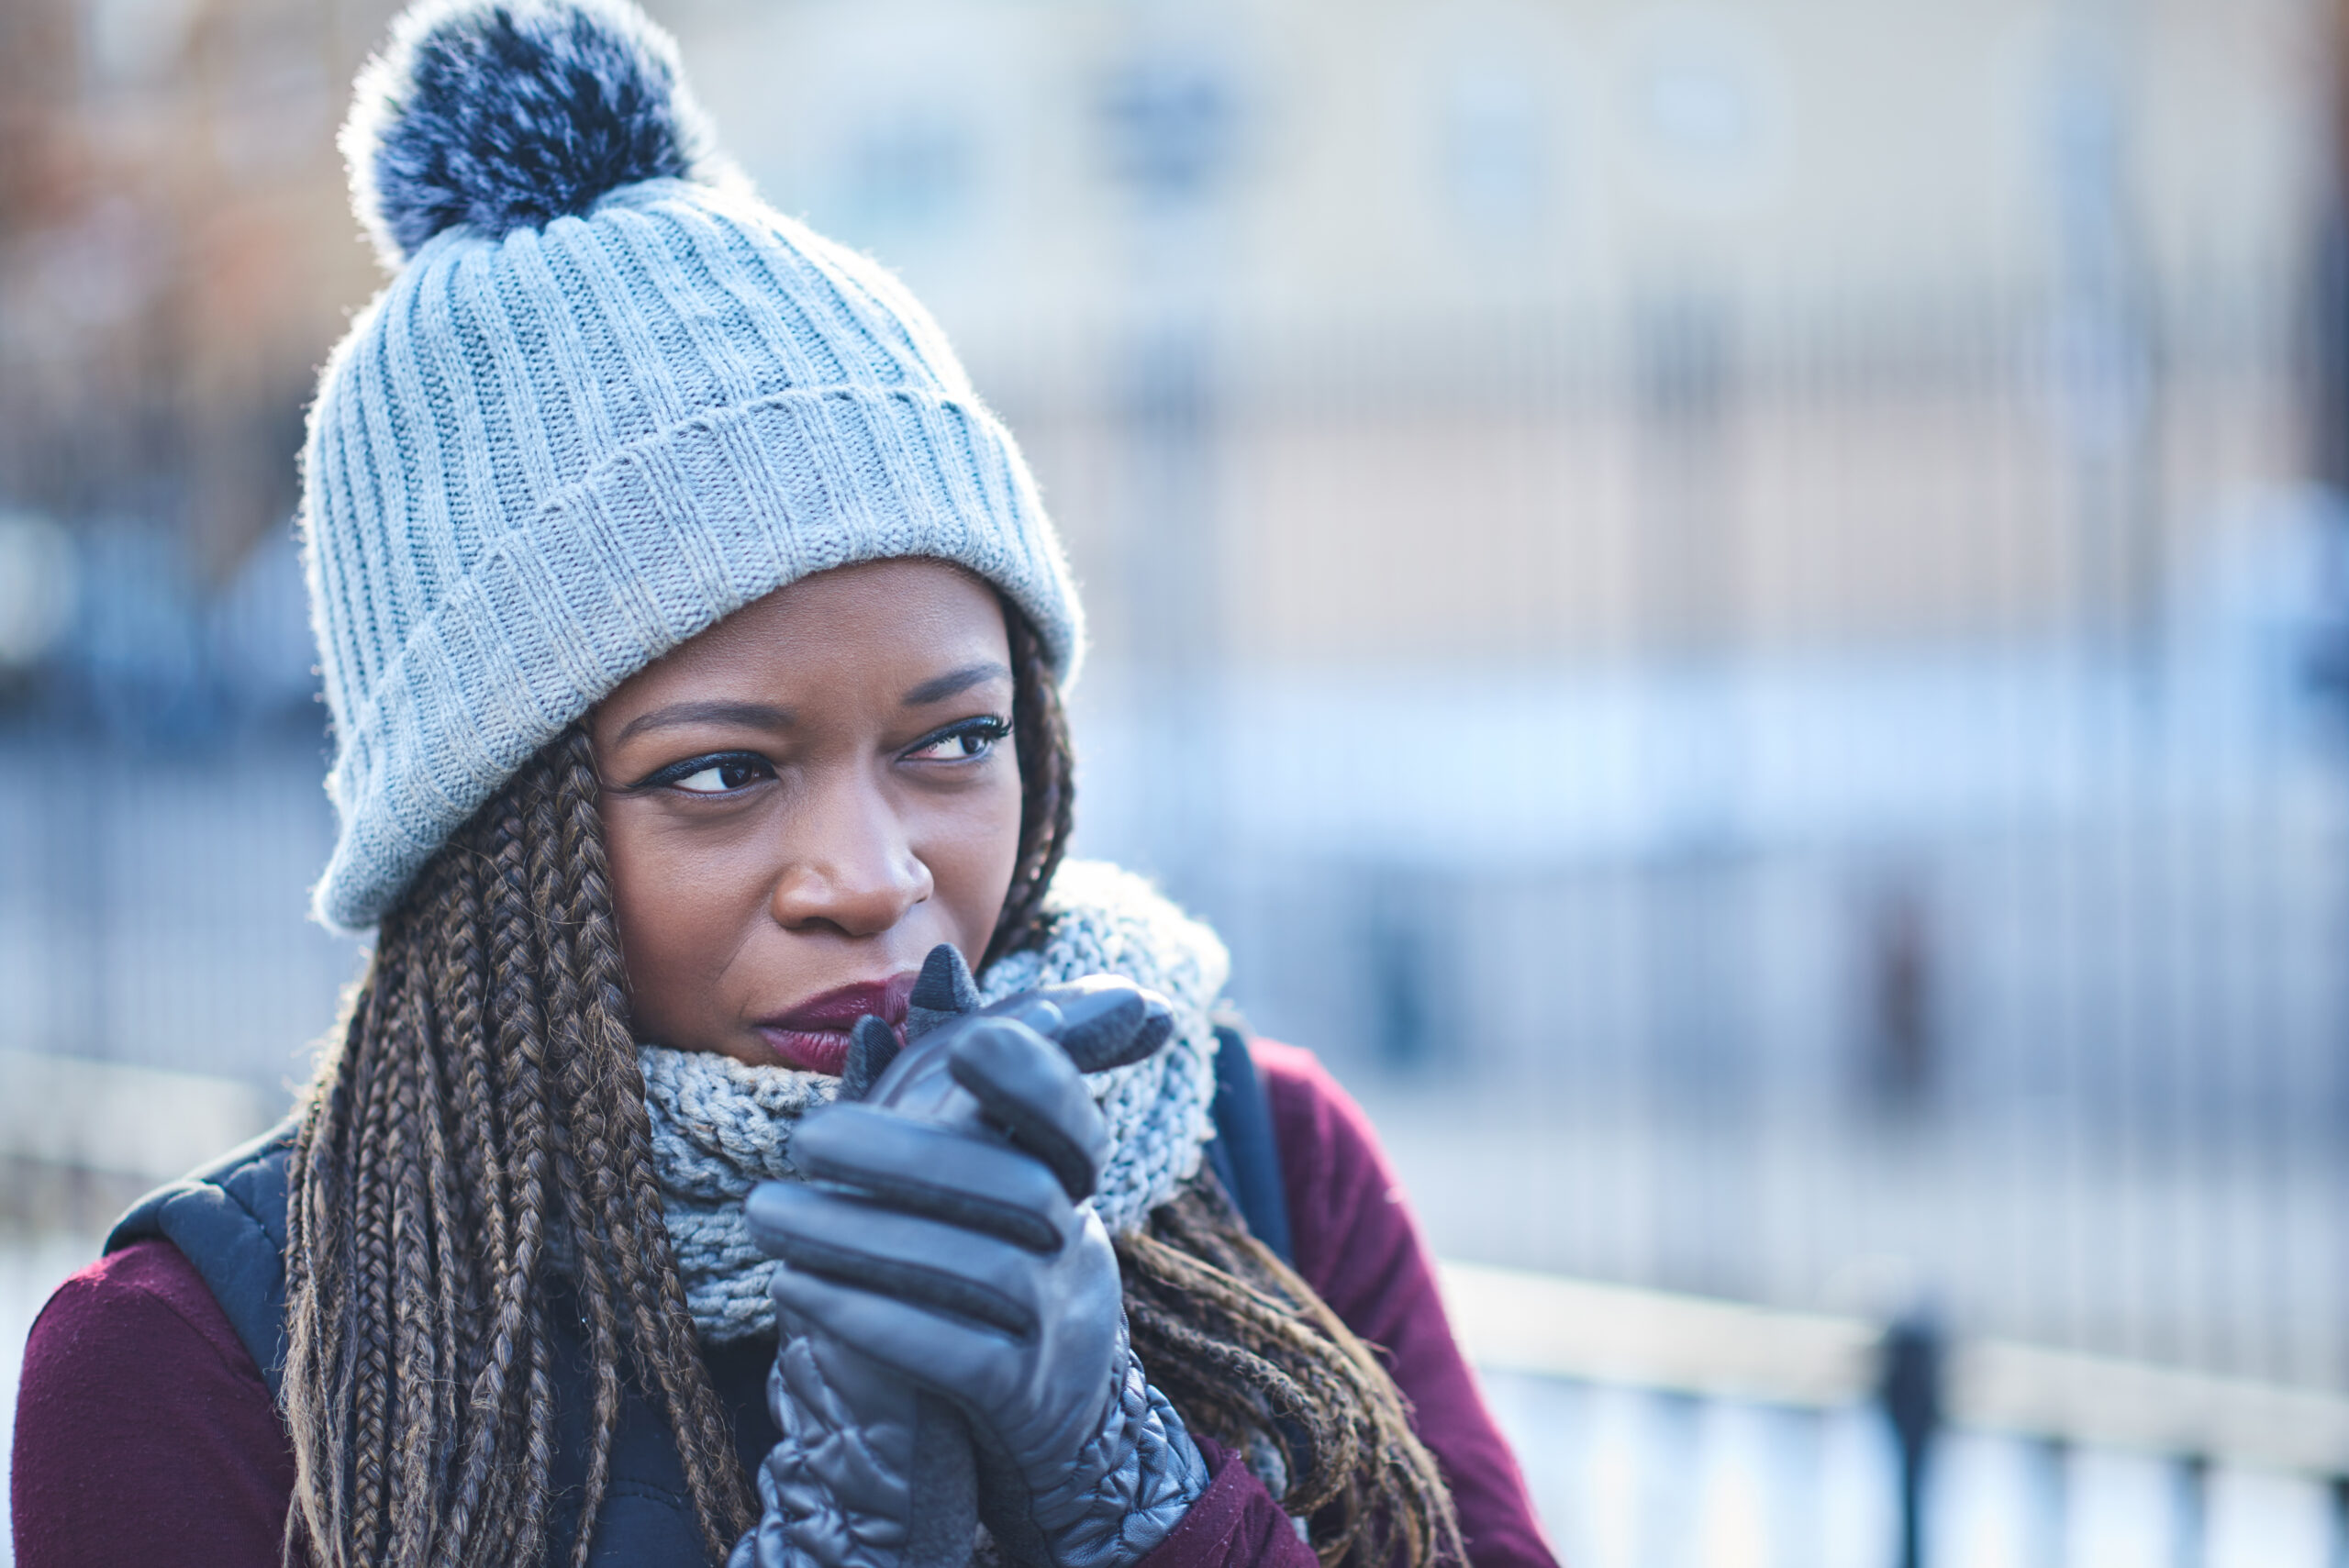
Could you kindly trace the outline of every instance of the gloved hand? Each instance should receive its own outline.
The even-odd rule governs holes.
[[[968,1418],[977,1445],[980,1516],[1012,1561],[1057,1568],[1125,1568],[1163,1540],[1208,1482],[1204,1463],[1175,1413],[1147,1384],[1127,1340],[1115,1251],[1089,1206],[1108,1136],[1077,1068],[1115,1066],[1155,1051],[1172,1029],[1164,1002],[1121,982],[1100,980],[1034,993],[982,1010],[958,955],[941,947],[925,966],[906,1050],[874,1072],[895,1041],[879,1024],[861,1026],[843,1092],[870,1088],[865,1104],[841,1104],[806,1118],[795,1137],[794,1156],[813,1184],[767,1184],[753,1191],[747,1208],[754,1237],[786,1262],[772,1286],[780,1310],[951,1401]]]
[[[782,1435],[757,1473],[762,1521],[737,1543],[727,1568],[967,1568],[977,1522],[972,1444],[967,1425],[952,1406],[828,1336],[785,1321],[768,1385],[768,1407]]]
[[[729,1568],[928,1568],[968,1560],[975,1519],[970,1430],[956,1408],[825,1334],[814,1334],[779,1307],[780,1346],[769,1384],[769,1407],[781,1437],[759,1472],[762,1523],[738,1543]],[[1141,1058],[1162,1044],[1172,1024],[1164,1003],[1124,983],[1103,980],[1016,997],[986,1012],[1032,1020],[1052,1029],[1078,1059],[1098,1068]],[[976,1131],[983,1124],[978,1099],[956,1083],[946,1053],[925,1051],[889,1076],[888,1104]],[[934,951],[910,1008],[908,1036],[918,1041],[943,1022],[980,1010],[970,973],[950,946]],[[1072,1181],[1089,1183],[1098,1149],[1075,1149],[1055,1132],[1055,1120],[1024,1114],[1020,1095],[1000,1096],[984,1074],[975,1080],[1014,1123],[1025,1121],[1037,1149]],[[900,1051],[896,1035],[877,1019],[866,1018],[855,1035],[839,1098],[852,1102],[868,1096]],[[910,1195],[918,1209],[923,1194],[950,1218],[969,1213],[967,1195],[917,1183]],[[870,1172],[874,1185],[891,1189],[896,1173]],[[1055,1238],[1032,1227],[1030,1240],[1051,1247]]]

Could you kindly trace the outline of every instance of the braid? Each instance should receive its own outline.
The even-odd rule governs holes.
[[[369,969],[304,1106],[290,1173],[286,1409],[297,1462],[288,1553],[327,1567],[461,1568],[546,1563],[551,1534],[555,1388],[551,1292],[568,1284],[586,1334],[593,1393],[586,1473],[572,1557],[584,1564],[606,1490],[625,1385],[640,1385],[675,1431],[706,1543],[718,1559],[750,1519],[747,1493],[725,1417],[701,1362],[662,1221],[606,878],[592,754],[576,728],[532,760],[442,850],[383,925]]]
[[[471,1251],[458,1240],[472,1229],[470,1207],[459,1161],[452,1157],[451,1100],[442,1081],[439,1051],[420,1053],[419,1127],[424,1141],[425,1190],[433,1254],[433,1291],[426,1318],[434,1370],[430,1421],[421,1437],[431,1445],[429,1454],[419,1446],[421,1473],[437,1479],[447,1474],[458,1426],[456,1366],[477,1320],[467,1306],[478,1292]],[[416,1028],[429,1028],[430,1010],[417,1006]]]
[[[580,1518],[591,1521],[599,1514],[609,1480],[611,1440],[617,1429],[622,1401],[620,1319],[611,1294],[608,1150],[604,1121],[591,1089],[602,1063],[595,1059],[580,1022],[579,990],[571,932],[562,916],[565,889],[563,848],[558,826],[557,782],[544,767],[535,768],[523,799],[528,832],[530,904],[544,925],[540,971],[545,984],[552,1073],[568,1113],[568,1134],[557,1148],[557,1191],[562,1197],[562,1230],[573,1253],[581,1317],[587,1333],[593,1391],[589,1449]],[[583,1527],[574,1540],[574,1565],[583,1568],[593,1533]]]
[[[626,1295],[640,1360],[664,1392],[679,1429],[694,1435],[680,1446],[690,1488],[715,1505],[702,1511],[707,1544],[716,1557],[724,1557],[737,1531],[716,1534],[718,1520],[748,1519],[750,1502],[738,1468],[729,1421],[703,1369],[697,1338],[672,1250],[651,1146],[644,1085],[627,1016],[625,966],[612,914],[599,807],[599,784],[590,741],[575,731],[562,746],[565,774],[564,859],[575,880],[563,921],[576,945],[575,980],[584,1027],[608,1043],[609,1068],[583,1088],[601,1100],[598,1119],[617,1134],[596,1168],[601,1211],[628,1216],[613,1231],[618,1282]]]
[[[483,1271],[496,1278],[510,1256],[504,1205],[484,1200],[504,1182],[491,1108],[493,1073],[482,1018],[488,958],[483,942],[480,857],[457,853],[447,860],[438,962],[433,968],[433,1006],[446,1031],[446,1049],[456,1056],[450,1095],[455,1120],[451,1132],[459,1165],[457,1192],[477,1242],[473,1249],[450,1245],[456,1269],[454,1337],[472,1343],[485,1332],[480,1283]]]
[[[355,1397],[363,1429],[376,1431],[385,1427],[391,1370],[388,1320],[391,1316],[389,1248],[385,1214],[388,1194],[382,1165],[386,1155],[384,1131],[390,1100],[384,1026],[387,1013],[381,976],[367,991],[367,1069],[362,1075],[363,1095],[355,1141],[356,1167],[353,1179],[358,1334]],[[360,1528],[371,1538],[381,1526],[384,1505],[386,1446],[371,1445],[354,1451],[353,1504]]]
[[[341,1202],[344,1194],[337,1174],[350,1163],[368,995],[362,985],[347,996],[340,1034],[346,1043],[301,1111],[297,1147],[316,1150],[314,1180],[291,1184],[288,1207],[289,1266],[296,1254],[310,1257],[306,1301],[289,1301],[287,1383],[317,1384],[329,1392],[326,1401],[288,1401],[289,1435],[296,1452],[313,1454],[317,1486],[297,1492],[287,1527],[286,1559],[293,1562],[304,1540],[323,1540],[328,1518],[341,1518],[351,1511],[349,1438],[345,1426],[329,1414],[349,1401],[351,1378],[347,1340],[303,1334],[297,1326],[303,1307],[313,1322],[347,1324],[355,1310],[346,1286],[356,1275],[354,1232]]]
[[[441,1275],[429,1256],[426,1234],[429,1218],[418,1079],[428,1051],[417,1050],[416,1010],[406,981],[406,951],[395,959],[398,965],[386,986],[390,1030],[406,1058],[388,1088],[385,1138],[389,1184],[386,1229],[393,1263],[390,1342],[396,1373],[385,1395],[395,1437],[386,1476],[388,1521],[393,1533],[393,1560],[414,1561],[421,1548],[435,1501],[430,1473],[436,1442],[437,1390],[440,1378],[431,1317]]]
[[[490,884],[490,1004],[500,1076],[500,1106],[514,1174],[510,1206],[515,1240],[511,1262],[502,1277],[489,1365],[477,1384],[474,1404],[499,1412],[503,1427],[469,1462],[466,1484],[477,1484],[484,1471],[492,1480],[487,1505],[493,1522],[491,1541],[514,1558],[537,1562],[543,1551],[546,1480],[551,1466],[552,1399],[549,1353],[541,1329],[540,1277],[545,1242],[546,1195],[552,1153],[542,1072],[544,1047],[536,1002],[531,912],[527,889],[524,827],[518,784],[495,803],[489,838],[494,877]],[[527,1395],[518,1402],[511,1384],[516,1359],[521,1361]],[[478,1385],[494,1372],[498,1402],[488,1404]],[[501,1450],[520,1461],[501,1462]]]
[[[1040,639],[1025,615],[1005,599],[1002,603],[1014,675],[1014,742],[1023,789],[1019,850],[1010,887],[982,967],[1002,954],[1031,944],[1042,939],[1042,905],[1071,835],[1074,817],[1073,748],[1056,677]]]
[[[1406,1402],[1376,1359],[1302,1279],[1255,1240],[1212,1184],[1198,1184],[1154,1211],[1143,1229],[1118,1241],[1131,1341],[1155,1385],[1200,1429],[1234,1447],[1268,1440],[1280,1451],[1290,1479],[1281,1505],[1292,1514],[1309,1518],[1312,1542],[1324,1565],[1467,1562],[1449,1491],[1432,1457],[1412,1430]]]

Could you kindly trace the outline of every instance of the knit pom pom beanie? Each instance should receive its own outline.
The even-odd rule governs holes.
[[[624,0],[425,0],[396,22],[389,48],[362,72],[344,138],[357,211],[395,275],[329,358],[309,420],[302,500],[308,580],[336,751],[329,784],[340,831],[314,906],[330,927],[373,925],[441,843],[531,755],[632,673],[732,611],[804,576],[855,562],[917,555],[959,563],[993,584],[1028,616],[1063,681],[1081,654],[1082,617],[1060,548],[1015,441],[981,405],[937,325],[890,274],[760,203],[715,154],[706,123],[681,83],[674,43]]]

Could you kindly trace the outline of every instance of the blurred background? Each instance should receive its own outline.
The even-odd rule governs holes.
[[[729,147],[770,199],[895,266],[937,313],[1032,458],[1085,584],[1099,645],[1078,689],[1080,850],[1142,866],[1225,930],[1252,1026],[1319,1051],[1375,1116],[1452,1281],[1456,1309],[1563,1553],[1575,1568],[2325,1566],[2349,1559],[2349,265],[2340,0],[654,0]],[[276,1118],[361,957],[303,919],[329,839],[323,728],[291,524],[303,406],[323,353],[381,280],[349,214],[331,135],[390,8],[373,0],[9,0],[0,10],[0,1417],[31,1314],[132,1195]]]

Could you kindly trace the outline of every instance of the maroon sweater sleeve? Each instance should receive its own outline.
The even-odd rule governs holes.
[[[1319,1557],[1296,1531],[1291,1520],[1247,1467],[1242,1455],[1203,1437],[1195,1439],[1212,1477],[1208,1490],[1189,1507],[1168,1538],[1143,1559],[1138,1568],[1319,1568]]]
[[[1390,1373],[1413,1407],[1415,1429],[1437,1459],[1451,1486],[1474,1568],[1555,1568],[1555,1558],[1542,1536],[1520,1466],[1493,1420],[1450,1329],[1428,1251],[1366,1116],[1308,1051],[1259,1040],[1252,1048],[1265,1084],[1285,1177],[1297,1269],[1352,1330],[1384,1352]]]
[[[72,1276],[52,1296],[28,1336],[18,1394],[11,1475],[11,1523],[17,1568],[117,1568],[125,1562],[175,1562],[197,1568],[276,1568],[295,1477],[290,1444],[262,1376],[191,1264],[170,1242],[157,1239],[134,1244]]]
[[[1453,1491],[1473,1568],[1558,1568],[1535,1519],[1520,1467],[1491,1418],[1450,1329],[1426,1249],[1366,1117],[1308,1051],[1258,1040],[1251,1048],[1264,1080],[1284,1173],[1297,1270],[1351,1329],[1381,1351],[1397,1385],[1412,1405],[1415,1429],[1435,1456]],[[1210,1487],[1141,1568],[1313,1568],[1316,1561],[1266,1491],[1239,1459],[1201,1441],[1213,1478]]]

